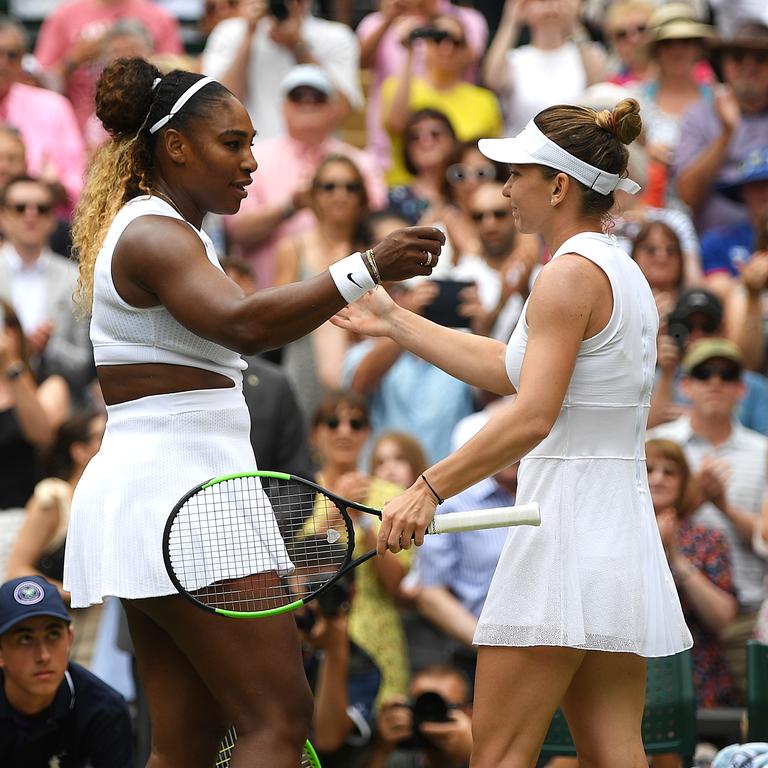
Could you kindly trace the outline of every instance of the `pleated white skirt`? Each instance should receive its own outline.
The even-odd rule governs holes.
[[[629,652],[648,657],[672,655],[692,646],[692,639],[683,616],[677,591],[663,550],[647,488],[639,487],[633,461],[607,458],[587,459],[529,458],[521,463],[517,502],[539,501],[542,520],[540,528],[521,526],[510,530],[480,617],[474,640],[477,645],[526,646],[561,646],[600,651]]]
[[[164,568],[161,539],[168,516],[181,497],[196,485],[217,476],[257,469],[249,438],[250,418],[240,387],[149,396],[107,408],[107,426],[100,451],[88,465],[74,493],[66,549],[63,585],[72,593],[72,607],[82,607],[101,602],[106,595],[136,599],[177,593]],[[284,549],[265,560],[254,554],[248,573],[274,569],[276,558],[281,569],[290,570],[291,564]],[[275,520],[261,521],[271,529],[264,533],[274,540],[280,540]]]

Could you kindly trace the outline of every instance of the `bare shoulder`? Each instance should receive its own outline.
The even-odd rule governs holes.
[[[600,300],[606,284],[610,290],[607,277],[601,269],[588,259],[574,253],[566,253],[544,266],[535,282],[531,295],[528,312],[529,319],[544,315],[556,317],[560,320],[588,316],[596,301]]]

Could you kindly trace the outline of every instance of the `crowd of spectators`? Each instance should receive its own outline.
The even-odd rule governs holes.
[[[559,102],[609,108],[626,95],[641,102],[644,131],[631,150],[630,173],[644,188],[636,198],[619,192],[607,226],[640,267],[653,290],[660,318],[657,373],[649,416],[648,471],[660,534],[692,633],[696,700],[701,708],[744,705],[746,641],[768,638],[768,8],[762,0],[500,0],[493,2],[446,0],[37,0],[31,3],[8,1],[0,18],[0,577],[32,580],[27,589],[59,590],[57,634],[76,663],[88,667],[102,614],[99,608],[66,612],[61,572],[71,494],[105,427],[88,332],[87,311],[72,300],[77,276],[69,229],[88,161],[107,137],[94,111],[94,87],[104,64],[123,56],[147,57],[165,72],[178,67],[215,76],[244,102],[258,131],[253,151],[259,166],[239,213],[205,221],[229,276],[248,291],[305,279],[404,224],[435,224],[447,234],[446,245],[434,275],[388,287],[397,301],[442,323],[499,339],[508,339],[541,267],[551,257],[536,237],[518,233],[502,192],[507,172],[478,153],[478,138],[515,134],[541,109]],[[355,766],[466,765],[471,745],[472,632],[502,543],[498,531],[429,540],[421,550],[378,558],[359,570],[338,601],[318,605],[300,618],[310,676],[316,691],[315,740],[326,765]],[[350,499],[380,505],[474,433],[495,403],[489,393],[474,390],[383,338],[361,340],[328,323],[300,341],[248,361],[244,384],[258,466],[306,476]],[[514,503],[516,466],[446,502],[450,511]],[[355,521],[361,551],[375,540],[375,528],[364,518]],[[0,635],[0,676],[7,695],[13,679]],[[0,711],[0,745],[13,718]]]

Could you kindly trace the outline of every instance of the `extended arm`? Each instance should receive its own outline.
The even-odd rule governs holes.
[[[126,230],[112,260],[116,288],[129,303],[140,306],[164,305],[179,322],[196,334],[239,352],[250,354],[293,341],[319,326],[346,303],[329,272],[302,282],[264,290],[248,295],[209,261],[199,238],[186,224],[169,218],[146,216],[135,220]],[[436,229],[414,227],[392,233],[373,249],[382,279],[395,280],[416,274],[430,274],[431,268],[423,265],[425,251],[438,253],[444,236]]]

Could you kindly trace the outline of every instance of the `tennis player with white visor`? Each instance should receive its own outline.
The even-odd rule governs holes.
[[[385,506],[378,547],[396,552],[419,543],[438,503],[521,458],[517,503],[540,502],[541,526],[511,528],[473,639],[479,647],[473,714],[472,768],[528,768],[535,763],[554,711],[560,705],[566,715],[582,766],[593,768],[647,768],[640,732],[645,692],[645,658],[678,653],[692,644],[660,540],[649,495],[643,445],[655,366],[658,317],[652,293],[639,268],[603,228],[617,188],[635,194],[640,187],[626,176],[629,145],[642,131],[638,103],[626,98],[609,111],[562,104],[542,110],[516,138],[482,139],[478,147],[488,158],[509,164],[511,174],[503,189],[520,232],[539,234],[553,257],[542,269],[508,344],[440,327],[396,305],[380,287],[335,317],[335,324],[370,336],[389,336],[405,348],[480,389],[517,397],[497,411],[482,430],[453,454],[429,468],[412,486]]]

